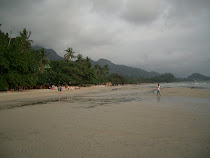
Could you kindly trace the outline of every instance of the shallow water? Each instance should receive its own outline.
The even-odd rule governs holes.
[[[196,157],[208,157],[210,153],[210,138],[209,134],[210,124],[210,100],[206,99],[179,97],[164,97],[157,98],[155,94],[155,89],[144,90],[137,86],[107,89],[89,93],[83,93],[66,96],[59,96],[56,98],[50,98],[31,101],[32,100],[17,100],[9,102],[2,107],[0,111],[0,157],[4,158],[11,157],[20,158],[29,157],[33,158],[40,157],[173,157],[187,157],[191,158]]]
[[[192,87],[198,89],[205,89],[210,90],[210,81],[195,81],[193,82],[182,82],[166,83],[161,83],[161,87],[166,88],[177,87],[192,88]],[[154,88],[158,85],[155,83],[156,84],[152,83],[154,84],[140,85],[140,87],[154,87]]]
[[[46,104],[54,102],[60,102],[75,103],[84,104],[84,107],[90,108],[91,107],[106,105],[113,104],[118,104],[128,102],[132,102],[132,101],[136,102],[152,98],[150,97],[146,97],[146,94],[151,94],[155,92],[155,90],[145,91],[141,91],[140,92],[138,87],[132,86],[134,87],[126,88],[114,88],[110,90],[102,90],[99,92],[85,93],[82,95],[71,95],[59,96],[51,98],[43,99],[37,99],[33,101],[23,100],[13,100],[9,102],[7,101],[4,103],[2,102],[3,105],[0,106],[0,110],[16,108],[19,107],[36,105],[41,104]]]

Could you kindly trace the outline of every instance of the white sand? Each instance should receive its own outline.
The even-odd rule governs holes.
[[[64,96],[71,96],[59,101],[42,104],[0,110],[0,157],[15,157],[20,158],[29,157],[33,158],[38,157],[73,157],[77,158],[84,157],[121,157],[135,157],[161,158],[165,157],[176,158],[209,158],[210,154],[210,110],[208,101],[209,96],[209,91],[203,90],[179,88],[173,88],[163,89],[161,99],[157,100],[154,91],[150,88],[146,88],[138,87],[134,89],[130,87],[113,87],[117,89],[110,88],[83,88],[79,90],[65,91],[61,92],[46,90],[39,90],[27,91],[19,93],[0,93],[0,100],[2,104],[8,102],[14,105],[14,102],[22,104],[25,100],[33,102],[38,98],[42,99],[48,97],[58,98]],[[185,98],[185,102],[181,102],[183,98]],[[175,99],[170,98],[176,95]],[[137,98],[137,100],[128,100],[133,99]]]

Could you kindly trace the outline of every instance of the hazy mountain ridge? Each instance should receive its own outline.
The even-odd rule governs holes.
[[[210,80],[210,77],[208,77],[198,73],[194,73],[186,78],[188,79],[186,80],[192,80],[201,81],[205,81]]]
[[[136,77],[153,77],[160,76],[160,74],[156,72],[148,72],[144,70],[137,68],[135,68],[123,65],[119,65],[115,64],[108,60],[104,59],[100,59],[97,61],[90,60],[93,65],[97,64],[101,66],[108,65],[110,73],[117,73],[123,76]],[[46,57],[49,59],[52,60],[64,60],[64,58],[63,58],[56,53],[53,49],[48,49],[44,48],[46,51],[46,52],[50,54]],[[33,49],[38,50],[43,48],[43,47],[39,46],[35,45],[37,46],[33,46]]]
[[[156,72],[148,72],[139,68],[135,68],[123,65],[119,65],[115,64],[108,60],[104,59],[98,59],[100,60],[96,61],[91,60],[91,62],[93,65],[97,64],[101,66],[108,65],[109,67],[110,74],[111,73],[117,73],[123,76],[134,77],[154,77],[162,75]]]
[[[132,77],[156,77],[162,75],[158,73],[153,71],[149,72],[139,68],[130,67],[125,65],[119,65],[115,64],[110,61],[106,59],[100,59],[97,61],[90,60],[93,65],[97,64],[101,66],[108,65],[110,73],[117,73],[123,76]],[[194,80],[199,81],[203,81],[210,80],[210,77],[208,77],[198,73],[193,73],[193,74],[187,77],[186,79],[190,81]],[[64,58],[60,56],[52,49],[48,49],[44,48],[49,55],[47,57],[48,59],[53,60],[64,60]],[[44,47],[38,46],[37,45],[32,47],[32,48],[36,50],[42,49]]]
[[[52,49],[48,49],[44,48],[48,54],[49,52],[49,55],[47,57],[48,59],[53,60],[64,60],[64,58],[60,56]],[[39,46],[35,45],[37,46],[32,46],[33,49],[38,50],[43,48],[44,47]]]

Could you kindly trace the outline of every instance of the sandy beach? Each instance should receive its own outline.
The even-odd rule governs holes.
[[[138,158],[136,157],[161,158],[165,157],[178,158],[210,158],[210,90],[175,87],[162,89],[160,98],[156,98],[156,92],[154,87],[143,87],[140,85],[128,85],[117,87],[86,87],[76,90],[63,90],[61,93],[56,90],[31,90],[19,92],[4,92],[0,93],[0,157],[5,158],[15,158],[60,157],[64,158],[73,157],[77,158],[84,157],[113,157]]]

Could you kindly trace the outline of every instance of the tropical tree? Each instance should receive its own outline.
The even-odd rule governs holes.
[[[18,86],[24,87],[28,86],[32,86],[36,84],[37,79],[38,65],[36,62],[36,60],[35,56],[32,52],[31,45],[31,40],[29,40],[30,34],[25,30],[27,29],[23,29],[23,30],[18,37],[12,39],[10,46],[8,48],[8,34],[4,35],[5,38],[2,38],[1,46],[0,47],[4,51],[0,51],[1,56],[3,57],[1,67],[1,79],[0,79],[3,84],[0,87],[4,89],[8,87],[11,88],[15,88]],[[2,33],[1,31],[1,35],[3,35]]]
[[[104,76],[104,70],[100,65],[99,68],[97,69],[99,69],[98,73],[100,77],[103,76]]]
[[[40,51],[39,49],[40,55],[40,73],[43,73],[46,65],[49,64],[49,59],[45,56],[48,56],[50,54],[46,52],[44,48],[43,47]]]
[[[95,70],[97,75],[101,77],[105,76],[109,74],[109,69],[108,65],[104,65],[102,68],[100,65],[96,64],[95,63],[94,68]]]
[[[100,66],[97,64],[95,64],[94,67],[95,70],[97,75],[99,76],[100,74]]]
[[[77,58],[76,62],[82,62],[83,61],[83,57],[82,54],[79,54],[75,57]]]
[[[29,32],[24,28],[22,32],[20,32],[20,37],[21,41],[24,46],[25,49],[30,49],[31,48],[31,44],[33,41],[29,39],[31,34],[30,30]]]
[[[109,74],[109,67],[110,66],[106,65],[102,68],[104,69],[104,74],[107,75]]]
[[[91,59],[87,56],[85,59],[86,62],[90,62]]]
[[[3,89],[7,87],[8,85],[6,75],[8,72],[9,68],[9,64],[10,62],[7,57],[7,53],[8,47],[7,47],[9,39],[8,36],[8,34],[4,34],[0,29],[0,89]]]
[[[126,82],[126,81],[125,77],[122,76],[118,74],[114,73],[109,76],[109,81],[113,84],[117,84],[115,85],[121,84],[125,84]]]
[[[87,56],[85,59],[86,64],[89,69],[90,67],[91,69],[92,65],[90,61],[91,59]]]
[[[68,52],[64,55],[64,58],[67,62],[72,59],[75,58],[74,52],[75,53],[73,50],[73,48],[68,48],[68,49],[64,51]]]

